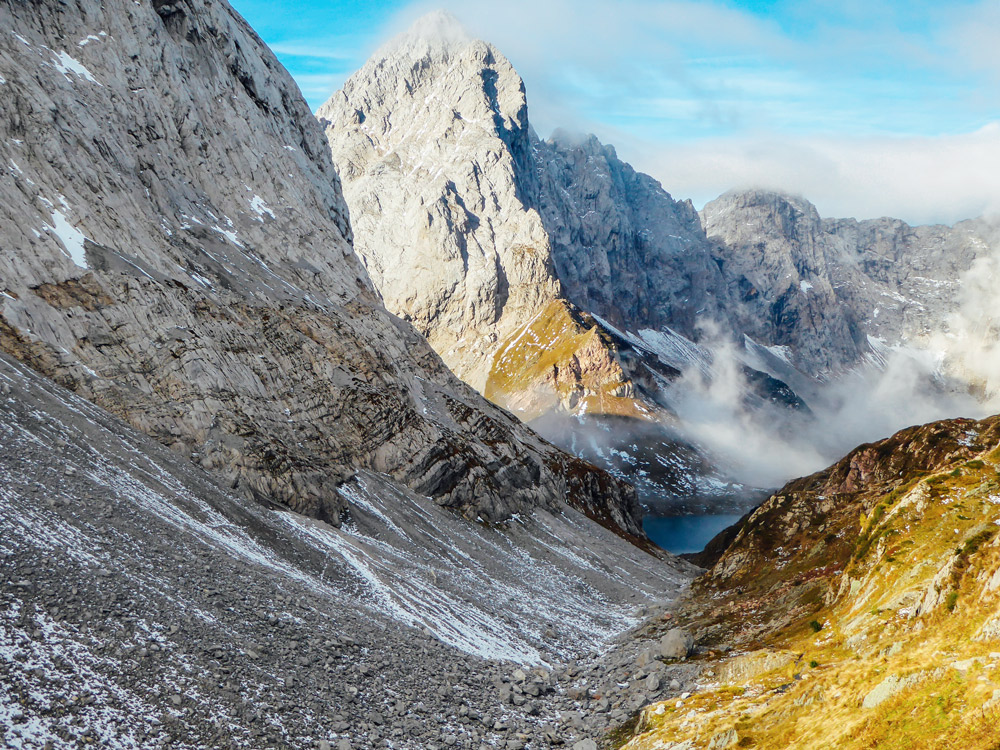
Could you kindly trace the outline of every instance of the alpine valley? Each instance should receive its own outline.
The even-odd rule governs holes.
[[[593,137],[558,131],[543,141],[529,125],[526,86],[505,56],[444,13],[431,13],[381,49],[314,115],[275,55],[225,0],[0,0],[0,744],[14,748],[574,748],[993,748],[1000,701],[1000,423],[991,416],[997,381],[969,352],[963,326],[989,291],[1000,227],[984,217],[949,226],[913,227],[896,220],[823,219],[804,198],[756,190],[727,193],[696,212]],[[746,513],[691,560],[658,549],[642,528],[647,514]]]
[[[754,487],[775,487],[793,475],[821,468],[863,440],[882,437],[910,423],[914,401],[924,405],[919,420],[984,408],[949,393],[967,385],[948,383],[948,369],[923,349],[958,303],[959,278],[999,245],[1000,228],[984,220],[916,229],[891,218],[865,222],[823,219],[805,199],[759,191],[728,193],[697,212],[689,201],[677,202],[652,177],[638,173],[594,137],[557,131],[545,142],[531,128],[524,83],[499,49],[469,36],[452,16],[438,11],[383,47],[319,110],[352,219],[356,249],[388,309],[414,325],[460,378],[560,446],[634,483],[645,506],[659,512],[730,507],[746,511],[758,497]],[[762,458],[777,447],[786,454],[776,468]]]

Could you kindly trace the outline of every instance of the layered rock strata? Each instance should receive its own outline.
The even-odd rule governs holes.
[[[383,472],[473,519],[498,520],[536,507],[561,508],[564,499],[612,525],[641,536],[632,489],[549,446],[455,378],[412,326],[387,313],[352,248],[347,212],[323,135],[291,79],[255,34],[224,2],[131,3],[120,0],[30,7],[15,2],[0,4],[0,244],[0,347],[223,477],[246,494],[337,523],[345,507],[335,488],[360,467]]]

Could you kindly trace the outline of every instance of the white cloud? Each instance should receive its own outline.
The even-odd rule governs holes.
[[[659,179],[673,195],[703,203],[730,188],[761,186],[801,193],[817,204],[824,215],[867,217],[891,215],[916,223],[959,220],[1000,205],[1000,177],[989,166],[1000,162],[1000,135],[997,124],[997,90],[982,84],[994,73],[1000,81],[1000,58],[994,32],[1000,25],[1000,10],[995,2],[968,3],[957,7],[925,2],[900,3],[881,0],[824,0],[806,5],[784,4],[780,24],[721,2],[564,0],[449,0],[412,3],[393,19],[385,34],[400,31],[417,16],[444,3],[477,35],[494,43],[525,77],[532,122],[543,136],[557,126],[592,132],[617,147],[621,156]]]
[[[931,137],[874,137],[826,136],[777,137],[770,134],[698,141],[682,144],[656,144],[624,140],[618,146],[619,155],[658,178],[675,197],[692,197],[698,205],[731,188],[764,187],[803,195],[816,204],[822,216],[868,218],[891,216],[915,223],[952,222],[1000,209],[1000,123],[993,123],[968,134]]]
[[[942,31],[942,39],[949,49],[950,57],[954,64],[988,72],[995,80],[1000,80],[1000,47],[997,43],[997,34],[1000,27],[1000,6],[995,2],[983,2],[965,10],[954,22]],[[992,102],[996,104],[998,91],[992,89]]]
[[[342,49],[343,44],[324,40],[320,41],[306,40],[299,40],[280,42],[270,45],[271,50],[277,55],[284,55],[310,58],[315,60],[332,61],[347,67],[356,55],[351,52],[347,52]]]

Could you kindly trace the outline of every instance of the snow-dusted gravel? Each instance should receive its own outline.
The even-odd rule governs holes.
[[[0,358],[0,720],[0,744],[12,747],[299,747],[465,747],[536,747],[596,735],[663,691],[645,689],[654,670],[667,677],[659,661],[636,672],[630,651],[611,647],[645,613],[670,605],[694,570],[681,562],[658,560],[630,546],[574,511],[515,519],[501,528],[472,524],[378,475],[364,472],[343,488],[351,513],[341,528],[250,503],[220,487],[211,476],[78,397],[7,358]],[[602,681],[619,687],[594,706],[589,699]]]

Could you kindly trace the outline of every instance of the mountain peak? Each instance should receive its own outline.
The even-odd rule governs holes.
[[[447,48],[472,42],[474,38],[456,17],[447,11],[440,9],[424,15],[416,19],[407,30],[395,37],[387,46],[390,49],[412,44],[419,44],[434,47],[443,47]]]
[[[771,188],[757,187],[748,187],[746,188],[737,188],[728,191],[709,203],[716,204],[727,204],[738,203],[750,205],[773,204],[789,204],[801,209],[806,208],[814,211],[813,205],[802,195]]]

